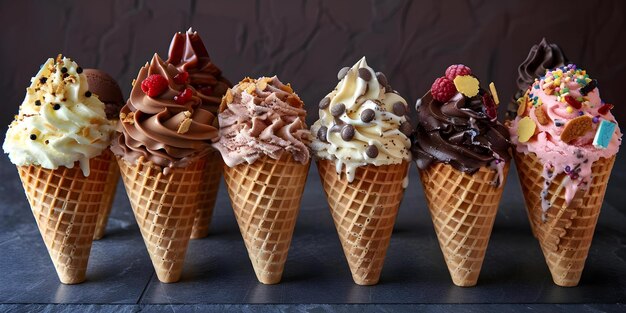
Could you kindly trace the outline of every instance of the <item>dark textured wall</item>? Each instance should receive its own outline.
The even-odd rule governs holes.
[[[463,63],[471,67],[485,86],[492,80],[497,84],[501,99],[509,99],[514,92],[518,64],[524,60],[530,47],[544,36],[562,46],[569,58],[587,69],[600,83],[603,99],[614,104],[621,123],[626,117],[624,85],[626,74],[626,1],[438,1],[323,1],[307,0],[255,1],[19,1],[5,0],[0,3],[1,36],[0,57],[0,96],[4,104],[0,121],[5,128],[22,100],[29,81],[44,60],[62,53],[73,58],[83,67],[100,67],[118,79],[126,95],[140,67],[156,52],[164,57],[173,34],[192,26],[200,32],[215,63],[222,68],[226,76],[235,82],[244,77],[277,74],[283,81],[291,83],[310,109],[308,121],[313,121],[317,116],[316,106],[319,100],[336,85],[336,72],[342,67],[352,65],[364,54],[373,68],[386,73],[394,87],[412,103],[428,89],[435,78],[442,75],[446,66],[452,63]]]

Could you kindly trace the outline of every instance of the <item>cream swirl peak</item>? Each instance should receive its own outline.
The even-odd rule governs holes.
[[[187,74],[190,85],[198,91],[198,96],[202,99],[202,103],[213,113],[216,114],[222,97],[228,88],[232,87],[230,81],[223,77],[221,71],[212,61],[202,40],[197,32],[189,28],[186,33],[179,32],[175,34],[171,42],[167,62],[173,64],[180,71]]]
[[[24,100],[15,119],[9,126],[3,146],[12,163],[19,166],[37,165],[47,169],[56,169],[61,166],[72,168],[77,161],[84,175],[89,176],[89,159],[97,156],[108,147],[113,128],[106,117],[103,103],[89,91],[88,83],[82,69],[72,59],[59,56],[55,59],[50,58],[44,63],[36,76],[32,78]]]
[[[211,143],[217,136],[216,120],[215,116],[201,105],[201,99],[197,96],[197,92],[184,81],[178,80],[180,72],[171,64],[164,62],[156,53],[152,60],[141,69],[134,84],[129,101],[122,109],[120,115],[121,134],[113,143],[111,148],[113,152],[128,162],[133,164],[141,157],[163,168],[164,174],[168,173],[170,167],[184,167],[196,159],[208,153]]]
[[[283,152],[291,153],[295,161],[305,164],[309,161],[310,155],[307,146],[310,140],[309,133],[305,121],[306,112],[304,108],[304,104],[289,84],[285,85],[275,76],[273,77],[263,77],[256,79],[246,78],[227,91],[221,103],[218,116],[220,128],[220,139],[213,146],[221,152],[226,165],[232,167],[245,162],[252,164],[261,156],[266,155],[274,159],[279,159]]]
[[[311,147],[318,158],[331,160],[335,160],[338,175],[344,167],[349,182],[353,181],[356,173],[356,168],[370,164],[377,166],[396,164],[410,160],[410,147],[411,143],[409,137],[412,131],[412,127],[407,118],[408,108],[406,101],[391,88],[384,74],[375,71],[367,65],[365,56],[351,68],[345,67],[337,74],[340,81],[333,91],[320,101],[319,108],[319,119],[311,128],[312,134],[316,134]]]

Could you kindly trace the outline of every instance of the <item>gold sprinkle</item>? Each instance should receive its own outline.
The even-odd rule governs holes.
[[[496,107],[500,103],[497,91],[494,83],[492,81],[489,85],[490,90],[493,98],[496,105]]]

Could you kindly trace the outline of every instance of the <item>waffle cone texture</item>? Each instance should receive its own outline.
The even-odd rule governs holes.
[[[216,151],[212,151],[207,160],[205,165],[204,174],[200,187],[199,192],[198,206],[196,210],[191,235],[191,239],[197,239],[206,237],[208,235],[218,192],[224,164],[221,155]]]
[[[608,159],[602,158],[592,164],[592,175],[587,189],[578,191],[568,206],[565,200],[565,190],[562,186],[562,180],[566,178],[565,174],[559,174],[551,182],[548,189],[548,199],[552,204],[545,214],[545,222],[542,216],[541,194],[546,181],[543,177],[543,164],[534,153],[526,154],[515,152],[515,158],[519,177],[532,230],[539,242],[554,283],[560,286],[569,287],[578,285],[580,280],[591,243],[615,158],[614,156]]]
[[[85,178],[77,162],[73,168],[60,167],[56,169],[46,169],[39,166],[21,166],[17,167],[27,198],[48,252],[52,260],[60,281],[65,284],[75,284],[83,282],[86,276],[87,266],[105,185],[109,163],[105,156],[100,155],[89,161],[90,175]]]
[[[275,284],[280,282],[283,272],[297,217],[310,163],[302,164],[292,159],[291,153],[283,153],[282,157],[277,160],[264,156],[260,158],[251,164],[244,163],[233,167],[224,166],[224,176],[234,213],[257,278],[262,284]]]
[[[505,165],[503,182],[496,186],[498,172],[493,169],[484,167],[472,174],[462,172],[445,163],[434,163],[425,169],[419,171],[427,202],[437,237],[453,282],[457,286],[468,287],[476,285],[482,266],[508,172],[509,164]]]
[[[404,192],[403,183],[408,171],[409,163],[405,162],[400,164],[380,166],[368,165],[357,168],[354,180],[350,184],[344,173],[338,174],[336,170],[335,162],[330,160],[318,160],[317,165],[323,186],[338,235],[354,281],[357,285],[373,285],[378,283],[386,254],[402,197]]]
[[[141,158],[137,160],[136,164],[130,164],[118,156],[118,162],[126,190],[138,225],[158,278],[161,282],[168,283],[177,282],[180,278],[198,204],[199,188],[202,182],[207,158],[203,157],[183,168],[171,168],[167,175],[163,175],[163,168]]]
[[[94,234],[94,240],[99,240],[104,236],[109,216],[111,211],[120,174],[119,168],[115,157],[108,147],[102,154],[103,162],[108,162],[107,177],[105,183],[105,188],[102,197],[101,205],[98,216],[95,233]]]

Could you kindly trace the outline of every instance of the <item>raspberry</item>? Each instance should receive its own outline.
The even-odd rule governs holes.
[[[173,79],[175,83],[180,84],[186,84],[187,80],[189,76],[189,73],[185,71],[186,72],[181,72],[175,75]]]
[[[457,65],[452,65],[447,68],[445,72],[445,77],[451,81],[453,81],[455,77],[460,76],[471,75],[472,73],[470,68],[464,65],[460,64],[455,64]]]
[[[176,96],[174,96],[174,99],[177,104],[183,105],[187,102],[190,101],[193,95],[193,92],[191,88],[185,88],[183,91]]]
[[[484,111],[488,118],[492,120],[496,119],[497,117],[497,107],[491,95],[487,93],[484,93],[482,97],[483,99],[482,98],[484,105]]]
[[[168,80],[163,76],[159,74],[152,74],[145,79],[141,83],[141,88],[144,93],[150,97],[156,97],[163,93],[168,87]]]
[[[456,88],[451,80],[444,77],[440,77],[435,80],[431,87],[431,93],[434,99],[441,102],[446,102],[450,100],[457,92]]]

